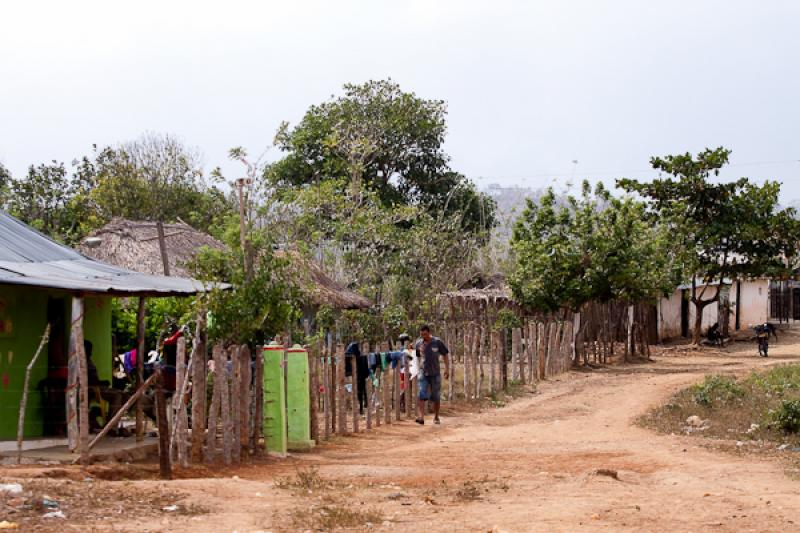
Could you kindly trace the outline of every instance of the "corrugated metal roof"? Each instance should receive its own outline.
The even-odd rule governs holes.
[[[91,293],[102,293],[118,295],[184,296],[204,291],[207,287],[201,282],[192,279],[142,274],[103,263],[86,257],[74,250],[56,242],[0,210],[0,284],[22,285]]]

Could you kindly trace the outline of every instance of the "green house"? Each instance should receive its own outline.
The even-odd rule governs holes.
[[[189,296],[203,290],[202,284],[195,280],[138,273],[97,261],[57,243],[0,210],[0,440],[15,439],[25,373],[40,343],[47,324],[51,326],[49,341],[32,368],[25,416],[24,437],[65,436],[67,411],[64,392],[68,377],[68,366],[71,326],[75,320],[82,320],[84,338],[93,344],[93,359],[101,380],[110,380],[112,368],[111,299],[115,297],[141,297]],[[84,310],[83,317],[72,317],[71,312],[75,298],[81,300]]]

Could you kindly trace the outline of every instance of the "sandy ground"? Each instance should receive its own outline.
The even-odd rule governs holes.
[[[709,372],[739,372],[765,365],[800,361],[800,341],[794,335],[773,346],[770,359],[755,358],[753,345],[737,344],[723,352],[663,352],[654,363],[590,372],[573,372],[540,385],[538,390],[502,408],[475,413],[457,412],[443,418],[442,426],[405,422],[364,434],[341,438],[308,454],[226,472],[226,477],[178,480],[167,483],[154,481],[104,482],[109,488],[124,483],[132,489],[174,491],[183,503],[209,511],[198,514],[157,513],[141,518],[122,511],[97,515],[88,523],[62,522],[58,531],[240,532],[304,530],[289,518],[337,499],[354,510],[378,510],[383,517],[371,529],[383,531],[548,531],[737,531],[800,531],[800,482],[787,475],[787,461],[775,457],[739,456],[719,451],[702,437],[661,435],[635,425],[635,418]],[[278,487],[276,481],[315,465],[322,477],[336,482],[333,488],[309,494]],[[15,472],[5,469],[5,480]]]

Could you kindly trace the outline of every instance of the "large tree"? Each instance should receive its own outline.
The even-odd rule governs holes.
[[[619,180],[618,184],[627,190],[637,193],[647,200],[651,213],[669,228],[675,246],[684,252],[683,274],[692,287],[690,299],[695,307],[695,322],[693,330],[693,342],[698,343],[701,337],[703,308],[719,301],[721,286],[725,281],[766,275],[779,277],[789,273],[790,259],[796,256],[798,226],[793,209],[780,209],[778,199],[781,184],[768,180],[760,186],[744,178],[729,182],[714,182],[720,170],[729,160],[730,150],[720,148],[705,150],[693,157],[690,153],[651,158],[652,167],[669,176],[646,182],[627,179]]]
[[[313,184],[320,180],[339,179],[357,203],[362,190],[376,191],[383,205],[420,205],[430,209],[462,213],[465,228],[479,232],[494,225],[494,205],[490,198],[478,192],[473,184],[462,175],[451,170],[448,157],[443,148],[446,131],[446,104],[439,100],[427,100],[401,90],[398,84],[389,79],[356,85],[345,85],[343,95],[311,107],[296,126],[282,125],[276,137],[277,146],[287,155],[267,169],[266,178],[274,185],[295,187]]]
[[[217,232],[233,204],[230,198],[220,188],[204,180],[199,154],[169,135],[146,134],[137,140],[114,146],[95,148],[92,154],[74,161],[71,168],[58,161],[29,167],[27,175],[14,180],[0,167],[0,205],[22,220],[60,241],[73,244],[90,231],[103,225],[115,217],[171,222],[180,219],[202,231]]]

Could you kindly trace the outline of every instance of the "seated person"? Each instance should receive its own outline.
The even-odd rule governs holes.
[[[86,355],[89,390],[94,392],[96,400],[102,399],[108,402],[109,406],[109,412],[107,413],[106,420],[110,420],[117,412],[121,408],[123,401],[123,395],[122,391],[111,388],[108,380],[100,380],[96,366],[92,360],[93,346],[90,341],[84,339],[84,347]],[[92,429],[98,429],[95,415],[91,417]]]

